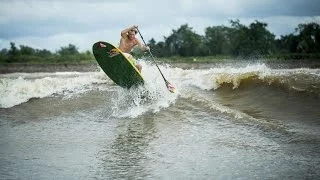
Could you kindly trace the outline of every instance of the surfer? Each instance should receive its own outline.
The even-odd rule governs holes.
[[[149,50],[149,47],[147,46],[142,45],[138,39],[134,36],[137,34],[137,30],[138,26],[134,25],[134,26],[127,28],[121,31],[121,36],[119,48],[128,59],[132,61],[139,71],[140,73],[142,69],[142,65],[140,64],[136,64],[135,60],[131,54],[130,53],[135,46],[138,45],[140,49],[145,50],[145,51]]]

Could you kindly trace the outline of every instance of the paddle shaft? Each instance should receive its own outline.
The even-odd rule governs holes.
[[[156,62],[152,53],[151,52],[150,48],[148,48],[149,53],[151,57],[159,71],[164,80],[167,86],[168,83],[169,85],[169,83],[164,76]],[[146,42],[145,42],[143,37],[140,32],[138,28],[136,28],[140,36],[146,47],[147,47],[147,46]]]

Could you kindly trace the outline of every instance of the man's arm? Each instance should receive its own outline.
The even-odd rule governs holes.
[[[134,25],[121,31],[121,36],[124,38],[128,37],[127,36],[127,34],[130,30],[135,29],[139,26]]]
[[[145,51],[148,51],[150,48],[148,46],[142,45],[140,41],[137,39],[136,40],[137,44],[139,47],[141,49]]]

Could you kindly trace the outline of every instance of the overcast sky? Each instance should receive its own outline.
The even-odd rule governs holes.
[[[102,40],[117,45],[120,38],[120,31],[129,26],[138,25],[141,32],[145,40],[148,41],[153,38],[157,41],[164,41],[163,36],[169,36],[173,29],[177,29],[183,24],[188,24],[197,34],[204,35],[205,27],[222,25],[229,26],[229,21],[239,19],[241,24],[247,25],[257,20],[268,24],[268,30],[278,36],[293,33],[298,24],[312,22],[320,23],[320,0],[163,0],[159,1],[153,0],[115,0],[111,1],[107,0],[0,0],[0,49],[8,48],[11,41],[18,45],[25,45],[40,49],[47,49],[54,52],[64,46],[71,44],[76,45],[80,51],[91,50],[92,44],[97,41]]]

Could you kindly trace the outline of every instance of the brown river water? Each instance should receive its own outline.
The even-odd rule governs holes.
[[[154,64],[141,60],[146,85],[130,89],[123,89],[116,85],[97,67],[91,67],[87,70],[71,70],[56,72],[13,72],[0,75],[0,179],[155,179],[319,179],[320,175],[320,69],[306,66],[271,65],[263,63],[245,63],[205,64],[201,66],[172,66],[161,63],[160,68],[167,79],[177,88],[177,92],[173,94],[167,91],[163,80]]]

